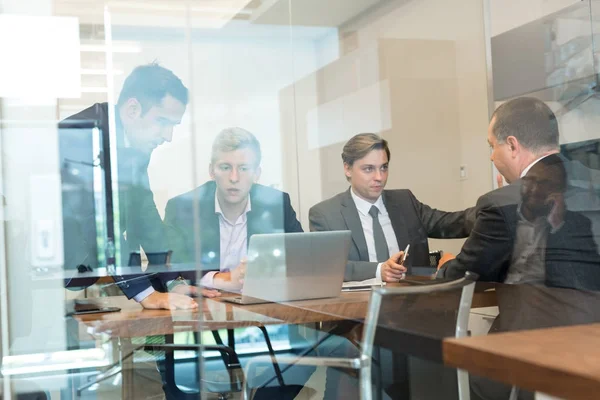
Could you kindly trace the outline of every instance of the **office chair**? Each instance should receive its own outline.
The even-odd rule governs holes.
[[[345,368],[359,372],[360,400],[372,400],[372,380],[371,375],[373,354],[376,335],[378,344],[394,346],[394,352],[442,361],[441,344],[445,337],[462,337],[467,336],[468,321],[477,274],[467,272],[463,278],[452,281],[419,286],[391,288],[375,288],[372,292],[365,321],[360,349],[360,356],[355,358],[277,357],[277,363]],[[245,400],[250,400],[250,389],[247,383],[258,365],[272,362],[272,357],[259,356],[250,360],[246,368],[246,381],[243,394]],[[465,371],[457,370],[459,400],[470,400],[468,375]],[[377,395],[382,392],[377,387]]]
[[[170,265],[170,263],[172,252],[171,250],[163,252],[150,252],[146,253],[147,260],[149,265]],[[141,256],[140,252],[131,252],[129,258],[128,262],[128,266],[141,266]]]
[[[144,350],[156,354],[158,352],[164,354],[164,362],[159,367],[163,369],[163,388],[167,399],[176,399],[181,400],[190,399],[198,399],[200,396],[199,389],[208,392],[215,393],[219,399],[227,399],[229,393],[241,391],[241,383],[243,379],[243,373],[236,353],[231,347],[220,344],[212,345],[190,344],[173,344],[173,335],[165,335],[165,343],[160,343],[146,344]],[[175,370],[175,351],[192,351],[196,352],[213,351],[218,351],[224,361],[229,380],[228,382],[223,382],[212,380],[204,374],[201,375],[199,360],[195,360],[195,373],[198,378],[202,377],[200,381],[199,387],[187,387],[184,385],[178,385],[176,381]]]
[[[429,254],[429,265],[431,268],[435,268],[436,271],[440,260],[443,255],[443,251],[441,250],[437,250],[435,251],[430,251]]]
[[[428,257],[429,261],[428,265],[422,266],[423,265],[414,266],[413,264],[410,274],[418,276],[430,276],[436,273],[438,264],[444,252],[438,249],[437,251],[433,251],[429,252]]]

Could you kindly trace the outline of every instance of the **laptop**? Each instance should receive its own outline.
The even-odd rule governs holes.
[[[351,231],[330,231],[322,232],[260,234],[251,236],[248,251],[248,263],[241,296],[224,298],[222,300],[239,304],[254,304],[336,297],[340,294],[345,271],[351,238]]]

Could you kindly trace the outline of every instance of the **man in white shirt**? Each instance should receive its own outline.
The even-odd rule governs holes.
[[[203,270],[213,269],[201,278],[202,286],[224,289],[239,289],[245,270],[245,260],[250,237],[255,234],[290,232],[303,232],[302,227],[297,219],[288,194],[272,188],[258,184],[261,172],[261,151],[259,142],[253,134],[241,128],[233,127],[220,132],[213,143],[211,161],[209,170],[212,180],[189,192],[168,200],[164,219],[171,248],[173,262],[192,262],[196,261],[195,250],[198,245]],[[195,224],[198,228],[199,238],[196,233]]]
[[[356,135],[347,142],[343,150],[342,157],[346,177],[350,184],[350,189],[312,207],[309,212],[310,231],[351,230],[353,242],[349,254],[345,277],[346,281],[362,280],[375,278],[388,282],[396,282],[414,266],[424,267],[429,266],[429,256],[428,237],[437,238],[463,238],[469,235],[472,222],[470,210],[458,212],[445,212],[433,209],[417,200],[410,190],[405,189],[393,190],[384,190],[387,181],[390,153],[387,142],[376,134],[366,133]],[[411,245],[407,260],[400,266],[399,261],[407,244]]]

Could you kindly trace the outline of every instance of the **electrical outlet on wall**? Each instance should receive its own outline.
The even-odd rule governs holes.
[[[466,180],[468,177],[467,165],[463,164],[459,166],[459,179],[462,180]]]
[[[32,267],[37,268],[62,267],[64,262],[63,244],[61,182],[59,174],[47,174],[43,175],[31,175],[30,180],[30,235],[31,263]]]

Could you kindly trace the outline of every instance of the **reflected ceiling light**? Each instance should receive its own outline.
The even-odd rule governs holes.
[[[6,356],[2,358],[2,369],[1,371],[3,375],[15,375],[65,370],[77,368],[89,368],[100,367],[109,365],[109,361],[105,351],[96,347],[91,349],[83,349],[45,353]]]
[[[281,251],[279,249],[275,249],[273,252],[273,254],[276,258],[277,257],[281,256]]]
[[[141,46],[132,44],[128,45],[129,44],[112,44],[111,49],[112,53],[139,53],[142,51]],[[105,45],[101,44],[80,44],[80,52],[107,52],[109,48]]]
[[[83,68],[79,70],[82,75],[107,75],[107,70],[105,69],[86,69]],[[116,69],[112,71],[113,76],[114,75],[122,75],[124,72],[121,70],[116,70]]]
[[[196,0],[190,8],[194,27],[199,26],[206,28],[220,28],[232,19],[236,15],[240,14],[249,16],[252,15],[252,10],[244,10],[251,0],[218,0],[219,6],[215,6],[215,0]],[[144,15],[145,19],[153,14],[161,13],[162,18],[165,13],[179,12],[183,18],[188,8],[183,3],[175,4],[171,1],[155,2],[127,1],[112,1],[107,4],[111,12],[122,10],[138,10],[148,12],[148,15]]]
[[[183,5],[175,5],[171,2],[157,3],[150,3],[146,2],[142,3],[136,2],[109,2],[109,7],[113,8],[124,9],[163,11],[185,11],[188,9]],[[251,15],[252,11],[243,9],[251,0],[231,0],[222,3],[229,5],[227,6],[193,6],[189,9],[193,12],[202,13],[232,13],[246,15]],[[240,7],[239,3],[243,3]]]
[[[81,87],[81,92],[84,93],[108,93],[108,88],[106,87]]]
[[[80,76],[78,72],[81,66],[79,20],[73,17],[33,16],[6,14],[0,13],[0,93],[0,97],[23,99],[36,102],[44,99],[67,98],[78,98],[80,94]]]

